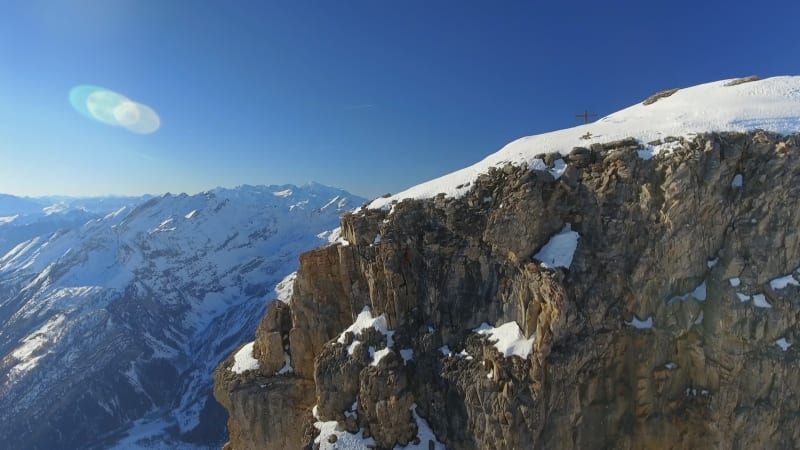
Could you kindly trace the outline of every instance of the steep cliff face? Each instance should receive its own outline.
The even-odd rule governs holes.
[[[255,344],[263,368],[238,375],[230,371],[232,357],[217,369],[216,395],[229,410],[232,448],[298,448],[312,443],[315,432],[330,420],[382,448],[420,443],[420,416],[446,448],[786,448],[800,446],[798,419],[800,380],[794,343],[800,336],[798,269],[800,265],[800,137],[755,132],[710,134],[674,141],[674,150],[651,159],[640,159],[641,145],[632,140],[575,149],[563,158],[567,168],[557,180],[550,171],[559,155],[541,157],[551,167],[536,171],[511,164],[479,176],[463,197],[403,201],[381,210],[366,210],[344,217],[341,232],[349,245],[337,244],[303,254],[290,306],[280,303],[281,315],[269,313]],[[266,359],[287,348],[295,373],[277,375]],[[330,445],[329,434],[315,438],[323,446]],[[268,345],[270,332],[281,343]],[[295,432],[305,422],[306,436]]]
[[[800,379],[795,342],[800,338],[800,213],[796,200],[800,187],[800,76],[760,80],[749,78],[662,92],[644,102],[581,127],[520,139],[473,166],[380,200],[343,218],[339,243],[303,254],[291,298],[271,306],[252,347],[246,345],[217,367],[215,394],[230,412],[231,448],[247,448],[562,449],[609,448],[794,448],[799,446]]]

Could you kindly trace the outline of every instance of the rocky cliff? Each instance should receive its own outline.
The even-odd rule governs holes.
[[[710,133],[643,142],[633,139],[586,145],[561,154],[536,155],[541,164],[508,164],[490,168],[460,189],[462,194],[400,201],[346,215],[342,221],[342,242],[303,254],[290,302],[272,302],[251,351],[244,348],[224,361],[215,372],[215,396],[230,411],[231,449],[319,448],[577,449],[596,448],[800,448],[800,374],[795,343],[800,337],[800,211],[795,203],[800,191],[800,135],[754,131]],[[232,370],[243,356],[256,358],[249,370]],[[670,147],[648,159],[647,150],[661,146]]]
[[[229,409],[233,448],[299,448],[311,440],[299,432],[315,404],[318,422],[336,421],[350,431],[364,430],[381,448],[410,443],[418,436],[411,405],[448,448],[629,448],[792,447],[800,445],[798,421],[800,378],[793,341],[798,338],[800,290],[792,275],[800,265],[800,210],[795,206],[800,189],[800,137],[753,133],[704,135],[684,142],[670,155],[643,161],[634,140],[574,149],[565,159],[569,169],[557,180],[548,172],[509,165],[480,176],[466,197],[400,202],[391,210],[369,210],[345,216],[342,225],[347,245],[334,245],[303,254],[291,304],[272,303],[255,343],[262,369],[238,375],[229,370],[233,357],[217,369],[217,398]],[[524,339],[534,338],[528,357],[504,356],[486,335],[472,331],[484,324],[516,323]],[[546,268],[533,256],[568,224],[580,236],[570,268]],[[374,326],[340,336],[365,308],[385,319],[387,334]],[[283,365],[284,344],[292,358],[294,374],[273,375]],[[386,347],[390,351],[374,365],[376,354]]]

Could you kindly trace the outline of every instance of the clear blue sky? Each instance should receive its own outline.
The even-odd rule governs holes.
[[[753,74],[768,76],[800,73],[799,1],[724,2],[576,1],[569,2],[430,0],[191,1],[187,0],[11,0],[0,2],[0,192],[22,195],[83,195],[197,192],[219,186],[321,182],[369,197],[399,190],[473,163],[518,137],[578,125],[575,115],[587,109],[602,116],[638,101],[658,90]],[[153,134],[138,134],[89,119],[74,110],[67,99],[72,87],[88,84],[106,87],[154,109],[161,118],[161,127]]]

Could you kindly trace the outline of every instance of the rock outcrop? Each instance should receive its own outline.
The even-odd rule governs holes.
[[[568,156],[542,155],[551,168],[559,157],[568,165],[558,179],[550,171],[507,165],[477,177],[463,197],[404,201],[382,210],[365,209],[342,218],[342,235],[349,245],[336,244],[303,254],[290,305],[273,303],[258,333],[254,353],[261,368],[239,374],[232,372],[233,356],[216,369],[216,396],[229,411],[232,449],[300,448],[333,442],[338,436],[318,435],[319,423],[336,421],[341,429],[371,439],[377,449],[409,444],[453,449],[720,448],[797,448],[800,444],[800,374],[795,343],[800,337],[800,208],[800,137],[754,132],[698,135],[695,139],[666,139],[675,150],[642,160],[639,142],[628,140],[574,149]],[[577,235],[577,246],[564,268],[543,259],[543,249],[566,230]],[[519,337],[507,348],[485,329],[519,329]],[[291,357],[292,374],[278,367],[285,357]],[[417,415],[435,434],[423,436]]]

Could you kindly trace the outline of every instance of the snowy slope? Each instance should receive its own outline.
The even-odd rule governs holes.
[[[553,132],[521,138],[508,144],[499,151],[471,166],[419,185],[387,198],[378,198],[370,203],[369,208],[382,208],[407,198],[430,198],[440,193],[450,196],[460,196],[469,189],[469,184],[491,167],[501,166],[507,163],[526,164],[531,168],[546,170],[544,162],[538,156],[546,153],[557,152],[565,155],[575,147],[587,147],[594,143],[605,143],[632,137],[644,144],[668,137],[688,137],[698,133],[717,131],[748,131],[758,129],[786,134],[800,131],[800,76],[783,76],[728,86],[732,80],[724,80],[682,89],[649,105],[639,103],[605,117],[593,123]],[[647,146],[640,154],[644,159],[662,151],[669,150],[669,146]]]
[[[250,339],[276,284],[295,269],[299,253],[328,242],[318,235],[337,226],[341,214],[364,201],[341,190],[314,184],[303,186],[244,186],[234,189],[219,189],[196,195],[168,195],[111,210],[80,225],[49,232],[18,243],[0,258],[0,436],[20,448],[48,444],[57,448],[111,446],[118,441],[123,448],[137,447],[135,436],[141,434],[151,442],[174,447],[179,438],[210,446],[224,441],[224,420],[216,403],[210,399],[212,370],[239,342]],[[125,429],[135,424],[132,436],[125,438]]]
[[[23,198],[0,194],[0,255],[3,255],[20,242],[26,241],[35,237],[64,229],[70,229],[95,219],[103,217],[107,214],[125,207],[129,208],[141,202],[148,197],[111,197],[87,199],[61,197]]]
[[[0,216],[24,215],[41,211],[46,205],[44,200],[20,197],[4,194],[0,194]]]

